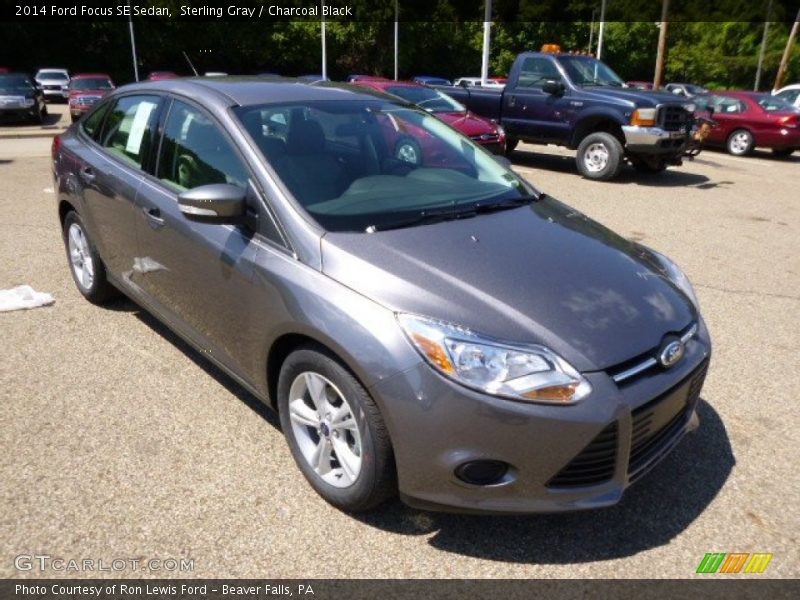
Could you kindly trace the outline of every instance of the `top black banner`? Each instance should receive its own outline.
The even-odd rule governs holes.
[[[56,2],[52,0],[0,0],[0,22],[153,20],[210,21],[352,21],[387,22],[396,21],[434,21],[453,22],[484,21],[487,0],[461,0],[457,2],[432,2],[428,0],[135,0],[71,0]],[[666,7],[666,20],[673,22],[713,22],[718,21],[759,22],[792,22],[800,17],[800,0],[605,0],[605,19],[601,19],[603,0],[488,0],[491,7],[491,22],[584,22],[604,20],[610,22],[659,22]]]

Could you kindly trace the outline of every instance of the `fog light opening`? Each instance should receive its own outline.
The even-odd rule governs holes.
[[[494,460],[477,460],[467,462],[460,465],[456,468],[455,473],[456,477],[460,480],[471,485],[486,486],[500,483],[508,473],[509,465],[505,462]]]

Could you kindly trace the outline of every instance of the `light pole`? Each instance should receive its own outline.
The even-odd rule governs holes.
[[[398,61],[399,49],[399,30],[398,17],[399,15],[398,0],[395,0],[395,9],[394,32],[394,80],[397,81],[398,79],[398,67],[399,59]]]
[[[322,79],[327,81],[327,67],[326,44],[326,23],[324,15],[324,6],[325,8],[324,0],[322,0],[321,3],[322,10],[321,11],[322,16],[321,25],[321,61],[322,59],[321,71]]]
[[[133,62],[135,81],[137,82],[139,81],[139,77],[137,59],[137,55],[135,43],[134,30],[131,13],[131,9],[130,0],[128,0],[128,6],[129,28]]]
[[[754,87],[754,91],[758,91],[760,84],[763,62],[768,34],[770,13],[771,14],[772,0],[770,0],[768,4],[766,17],[765,18],[764,27],[761,44],[758,61]]]
[[[491,32],[491,18],[492,4],[491,0],[485,0],[484,28],[483,37],[483,48],[481,74],[481,85],[484,86],[487,84],[489,65],[490,42]]]
[[[602,53],[604,34],[605,24],[606,0],[602,0],[601,5],[600,25],[599,26],[598,39],[597,58],[599,61],[602,57]]]
[[[661,21],[659,25],[660,31],[659,36],[655,72],[653,82],[653,88],[657,90],[662,86],[664,70],[664,65],[668,27],[667,17],[669,8],[669,0],[663,0],[662,9]]]

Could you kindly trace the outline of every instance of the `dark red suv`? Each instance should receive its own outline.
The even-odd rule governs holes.
[[[69,108],[72,121],[76,121],[98,101],[115,88],[114,84],[109,75],[101,73],[87,73],[73,76],[70,82]]]

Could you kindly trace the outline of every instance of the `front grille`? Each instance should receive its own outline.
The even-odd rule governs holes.
[[[600,432],[591,443],[587,446],[565,467],[548,482],[547,487],[574,487],[594,485],[608,481],[613,477],[615,469],[618,440],[618,428],[616,420]]]
[[[692,117],[690,113],[680,105],[664,105],[659,107],[657,115],[657,122],[658,126],[667,131],[680,131],[686,129]]]
[[[101,97],[94,96],[90,97],[84,96],[79,97],[75,100],[76,104],[87,106],[90,106],[96,103]]]
[[[472,140],[482,144],[495,143],[499,141],[499,136],[496,134],[482,134],[478,135],[469,136]]]
[[[699,396],[708,368],[707,360],[689,377],[690,381],[685,398],[680,395],[676,397],[676,388],[632,412],[632,427],[631,450],[628,473],[632,482],[645,472],[650,464],[654,464],[659,457],[672,447],[679,437]]]
[[[42,87],[44,88],[42,89],[49,90],[61,90],[61,86],[57,85],[46,85]]]

